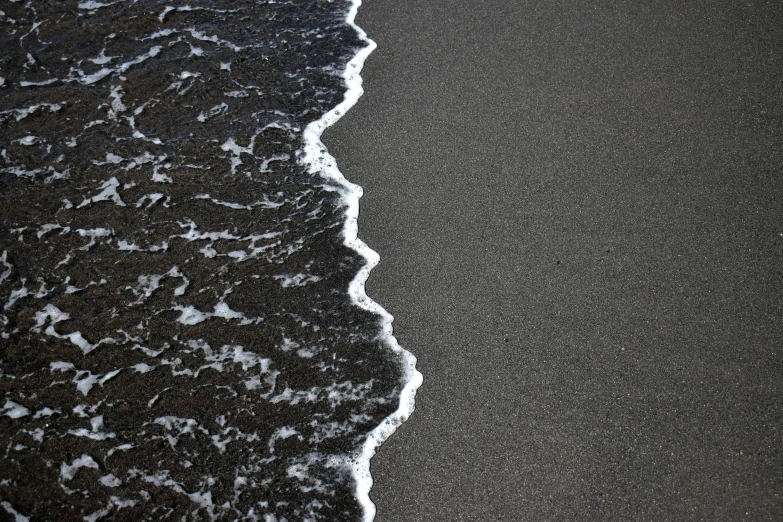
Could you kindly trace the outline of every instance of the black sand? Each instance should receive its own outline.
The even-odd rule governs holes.
[[[382,255],[367,290],[396,316],[395,332],[402,345],[416,354],[425,380],[413,415],[372,460],[378,521],[546,520],[783,520],[783,327],[781,309],[783,236],[783,5],[778,2],[583,2],[555,1],[417,2],[368,0],[357,21],[379,45],[363,72],[367,94],[324,139],[347,177],[365,187],[359,235]]]

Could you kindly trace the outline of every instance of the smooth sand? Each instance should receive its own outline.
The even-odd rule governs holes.
[[[520,1],[366,0],[357,21],[379,45],[364,68],[366,95],[324,139],[346,176],[366,189],[361,205],[360,236],[382,256],[370,279],[367,292],[394,314],[397,339],[417,356],[424,380],[412,418],[383,446],[372,463],[377,522],[535,520],[783,520],[783,5],[779,2]]]

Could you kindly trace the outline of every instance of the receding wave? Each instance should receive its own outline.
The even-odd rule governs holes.
[[[17,520],[265,520],[371,520],[369,460],[375,449],[413,409],[413,394],[420,381],[413,357],[398,346],[391,332],[391,317],[364,294],[364,283],[378,256],[356,238],[360,188],[344,180],[319,138],[361,95],[359,71],[373,45],[353,22],[358,2],[157,1],[51,2],[5,2],[0,13],[0,185],[0,306],[1,386],[0,436],[5,453],[0,465],[0,509]]]

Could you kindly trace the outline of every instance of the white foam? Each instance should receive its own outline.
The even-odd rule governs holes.
[[[320,281],[322,278],[318,276],[300,273],[292,276],[286,275],[279,275],[273,276],[273,279],[278,280],[283,288],[294,287],[302,287],[307,285],[307,284]]]
[[[100,468],[93,458],[88,455],[84,454],[82,456],[76,459],[70,464],[63,462],[61,464],[60,471],[60,475],[62,479],[67,481],[73,479],[73,478],[81,467],[96,469]]]
[[[49,85],[58,81],[60,80],[56,78],[52,78],[47,80],[39,82],[35,82],[21,81],[19,85],[23,87],[36,86],[42,86]]]
[[[210,197],[209,194],[199,194],[194,197],[194,199],[204,199],[212,201],[214,204],[227,207],[232,209],[239,210],[251,210],[254,208],[250,205],[246,205],[218,200]]]
[[[117,247],[118,251],[126,251],[151,252],[166,251],[168,248],[168,242],[164,241],[158,245],[152,245],[147,248],[143,248],[134,243],[130,243],[124,240],[118,240]]]
[[[226,103],[222,103],[214,106],[207,112],[202,112],[197,116],[197,120],[203,123],[208,119],[218,115],[223,114],[228,111],[229,107]]]
[[[335,159],[329,154],[320,138],[326,128],[336,123],[345,112],[357,102],[363,91],[360,73],[366,58],[377,47],[354,22],[361,0],[355,0],[346,20],[367,44],[348,64],[343,74],[347,87],[344,101],[316,121],[308,125],[304,131],[305,151],[302,161],[308,166],[311,173],[323,176],[336,184],[342,196],[346,210],[346,221],[344,229],[344,243],[366,259],[365,265],[350,284],[349,293],[354,302],[362,308],[380,315],[383,327],[383,339],[392,350],[402,355],[406,373],[406,383],[401,394],[398,409],[369,434],[360,453],[348,462],[357,483],[356,495],[364,511],[364,521],[369,522],[374,519],[376,509],[369,497],[372,481],[370,470],[370,460],[378,448],[414,410],[415,393],[422,381],[422,375],[415,368],[416,358],[398,344],[392,332],[393,317],[377,303],[368,297],[365,291],[365,284],[370,272],[378,264],[379,256],[357,237],[359,202],[362,192],[362,188],[347,181],[338,169]]]
[[[103,485],[107,487],[117,487],[122,484],[121,480],[112,474],[108,474],[100,477],[99,482]]]
[[[253,135],[248,146],[244,147],[237,144],[234,138],[229,138],[226,142],[221,145],[221,150],[232,153],[231,164],[231,170],[232,174],[236,174],[236,167],[243,163],[240,157],[242,153],[253,155],[253,151],[258,133]]]
[[[7,260],[7,251],[4,250],[0,258],[0,263],[6,268],[1,275],[0,273],[0,283],[6,279],[12,273],[13,267]]]
[[[105,53],[106,49],[104,48],[98,57],[89,59],[89,61],[97,65],[105,65],[105,64],[110,62],[114,57],[110,57],[105,55]]]
[[[33,417],[33,419],[37,419],[43,417],[49,417],[55,414],[55,413],[59,413],[59,410],[53,410],[49,407],[45,407],[38,411],[37,411]]]
[[[98,194],[89,198],[85,198],[84,201],[76,208],[81,208],[93,203],[104,201],[110,201],[119,206],[127,206],[122,200],[117,190],[120,184],[116,177],[112,177],[101,185],[99,188],[104,190]],[[107,154],[107,160],[114,163],[119,163],[123,159],[111,154]],[[119,161],[115,161],[114,158],[119,158]]]
[[[94,10],[112,5],[118,2],[103,3],[92,0],[87,1],[78,3],[78,9]]]
[[[155,204],[160,200],[166,196],[161,193],[150,193],[143,196],[136,202],[135,207],[140,208],[147,200],[151,201],[146,205],[145,209],[149,208]]]
[[[292,436],[297,436],[302,441],[302,437],[296,429],[290,426],[284,426],[276,430],[270,438],[268,442],[270,453],[274,454],[274,447],[277,440],[286,439]]]
[[[3,415],[7,416],[13,419],[17,419],[29,415],[30,410],[23,406],[8,399],[7,399],[2,409]]]
[[[0,504],[6,511],[10,515],[14,516],[14,522],[28,522],[30,521],[29,517],[25,516],[20,513],[16,511],[10,503],[6,501],[2,501]]]
[[[61,339],[68,339],[73,344],[81,348],[84,354],[86,354],[103,344],[116,344],[116,340],[109,338],[105,338],[93,344],[86,340],[81,333],[78,331],[67,334],[60,334],[55,330],[54,325],[60,322],[70,319],[70,315],[50,303],[35,315],[36,323],[30,330],[40,333],[41,329],[49,319],[50,324],[44,331],[47,335]],[[63,370],[63,368],[55,368],[53,364],[52,370],[56,369]],[[63,363],[53,363],[56,364],[65,364]]]
[[[48,108],[50,112],[55,112],[60,110],[64,105],[60,103],[43,103],[39,104],[33,105],[23,109],[12,109],[4,111],[0,111],[0,120],[6,115],[11,115],[12,113],[15,117],[15,121],[20,121],[36,111],[40,108]]]
[[[233,310],[223,300],[215,304],[213,312],[203,312],[190,305],[186,306],[176,306],[172,309],[181,312],[181,316],[176,320],[183,325],[195,325],[214,317],[228,320],[239,319],[242,325],[257,323],[263,322],[263,318],[259,317],[246,317],[243,313]]]
[[[124,73],[133,66],[143,62],[150,58],[156,57],[163,48],[159,46],[153,46],[148,52],[121,64],[115,68],[103,68],[96,72],[91,74],[86,74],[80,69],[72,69],[79,75],[74,77],[73,72],[65,81],[75,81],[85,85],[91,85],[114,73]],[[20,86],[34,86],[47,85],[59,81],[57,78],[47,80],[43,82],[20,82]],[[100,5],[96,2],[85,2],[84,4],[95,5],[99,7],[103,7],[112,4],[102,4]]]
[[[175,436],[168,434],[167,433],[166,438],[172,448],[176,446],[181,436],[188,434],[192,436],[194,432],[194,428],[198,428],[198,424],[196,420],[188,418],[182,418],[174,416],[163,416],[155,419],[154,423],[163,426],[168,431],[175,431],[179,433]]]
[[[36,144],[39,140],[40,138],[36,136],[30,135],[27,136],[16,141],[22,145],[26,146],[30,146]]]
[[[189,279],[182,274],[176,265],[167,272],[163,274],[152,274],[140,275],[137,279],[139,284],[136,286],[126,286],[125,289],[130,290],[138,297],[134,304],[139,304],[149,297],[160,287],[160,283],[164,278],[171,277],[181,278],[184,282],[172,292],[176,296],[182,296],[190,283]]]

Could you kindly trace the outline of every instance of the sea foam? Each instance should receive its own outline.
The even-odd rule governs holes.
[[[358,237],[359,201],[363,194],[363,188],[347,180],[340,171],[334,158],[320,139],[325,129],[333,125],[352,107],[356,104],[364,92],[361,71],[367,58],[377,46],[354,21],[362,0],[354,0],[346,20],[357,32],[366,44],[347,65],[343,75],[347,88],[344,101],[304,129],[305,145],[304,162],[312,173],[326,177],[338,185],[347,210],[344,230],[345,244],[362,255],[366,262],[350,284],[349,292],[354,302],[362,308],[382,317],[383,341],[392,350],[403,355],[406,383],[401,393],[398,409],[369,434],[360,454],[350,463],[357,483],[357,495],[364,509],[364,521],[369,522],[374,519],[376,509],[369,496],[373,481],[370,470],[370,461],[379,447],[413,412],[415,405],[415,395],[424,378],[416,368],[416,359],[414,355],[400,346],[393,334],[393,316],[366,294],[365,285],[371,271],[379,262],[380,256]]]
[[[32,1],[3,7],[0,30],[11,44],[0,50],[0,135],[0,168],[7,203],[0,210],[0,333],[2,340],[0,442],[8,451],[0,466],[0,510],[18,519],[75,518],[96,521],[120,511],[127,518],[232,519],[275,521],[372,520],[370,459],[377,448],[411,412],[414,394],[421,380],[412,355],[400,348],[392,334],[392,317],[365,294],[365,281],[379,257],[356,237],[360,188],[344,179],[319,138],[362,94],[360,71],[374,45],[354,22],[359,2],[193,0],[188,4],[150,1],[82,2],[80,6]]]

